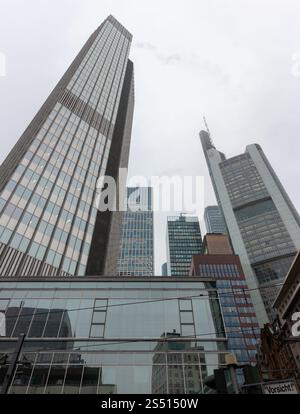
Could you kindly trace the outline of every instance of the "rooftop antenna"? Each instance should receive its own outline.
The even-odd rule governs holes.
[[[207,122],[206,117],[203,117],[205,125],[210,141],[211,145],[214,147],[215,147],[213,142],[210,130]]]

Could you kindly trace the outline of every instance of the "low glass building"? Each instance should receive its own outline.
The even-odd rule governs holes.
[[[217,369],[225,366],[227,339],[218,295],[214,285],[209,289],[205,288],[205,281],[195,278],[161,278],[118,278],[88,279],[82,282],[77,279],[59,279],[40,281],[28,280],[24,281],[16,280],[3,281],[0,285],[0,310],[2,325],[0,332],[0,353],[7,356],[7,363],[0,367],[0,387],[10,363],[20,334],[27,334],[9,390],[10,394],[157,394],[199,394],[208,392],[203,381]]]

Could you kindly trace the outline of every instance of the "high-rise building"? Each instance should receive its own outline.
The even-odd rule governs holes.
[[[234,255],[228,235],[210,234],[204,237],[203,246],[204,254],[193,256],[190,274],[199,278],[203,278],[204,283],[206,287],[217,288],[224,318],[224,323],[228,339],[228,348],[237,358],[239,364],[247,364],[256,362],[257,347],[259,338],[260,331],[258,322],[246,280],[239,257]]]
[[[229,159],[215,148],[209,133],[202,131],[200,135],[204,152],[219,206],[222,211],[235,253],[240,257],[243,267],[256,309],[256,314],[262,324],[275,316],[272,305],[278,292],[278,284],[281,284],[289,269],[297,252],[300,248],[300,217],[279,180],[260,146],[256,144],[248,146],[245,153]]]
[[[154,276],[154,236],[153,197],[153,193],[152,188],[138,187],[140,188],[128,188],[128,197],[127,210],[124,215],[121,242],[121,250],[119,264],[119,276]]]
[[[169,217],[167,224],[167,250],[168,276],[188,276],[189,274],[192,258],[193,255],[201,253],[202,247],[202,239],[199,221],[197,217],[187,217],[181,214],[180,217]]]
[[[97,193],[96,189],[99,176],[108,175],[117,180],[119,167],[127,167],[128,163],[134,103],[133,63],[128,59],[132,36],[114,17],[109,16],[91,36],[13,149],[0,167],[0,276],[54,276],[96,274],[104,273],[117,275],[117,266],[122,215],[118,212],[100,212],[96,206]]]
[[[212,234],[226,234],[226,225],[220,209],[218,206],[210,206],[205,209],[205,212],[204,217],[207,233]]]

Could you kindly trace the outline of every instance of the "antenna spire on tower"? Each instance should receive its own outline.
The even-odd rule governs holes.
[[[207,117],[203,117],[206,129],[209,136],[210,141],[212,146],[214,147],[214,145],[211,134],[206,118]]]

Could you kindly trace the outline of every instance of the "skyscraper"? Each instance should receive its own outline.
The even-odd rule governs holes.
[[[167,225],[167,250],[168,272],[168,276],[188,276],[190,269],[193,255],[200,254],[202,247],[202,238],[198,217],[186,217],[182,215],[179,217],[169,217]]]
[[[220,208],[217,206],[210,206],[205,209],[205,212],[204,217],[207,233],[214,234],[226,234],[226,227]]]
[[[240,256],[243,267],[252,296],[252,300],[256,307],[256,313],[261,323],[268,321],[267,314],[272,319],[274,315],[272,305],[278,292],[278,287],[283,281],[291,265],[296,253],[300,248],[300,219],[296,210],[260,146],[256,144],[248,146],[245,153],[229,159],[215,148],[208,133],[202,130],[200,137],[218,202],[224,216],[235,253]]]
[[[134,102],[133,77],[133,63],[128,59],[132,36],[115,18],[109,16],[91,36],[8,156],[0,168],[0,276],[54,276],[96,274],[106,273],[117,275],[121,213],[99,212],[96,205],[98,176],[107,175],[117,179],[119,167],[127,167],[128,163]]]
[[[152,199],[153,193],[152,188],[143,188],[128,188],[128,210],[124,215],[122,230],[121,245],[121,250],[119,264],[119,276],[154,276],[154,225]]]

